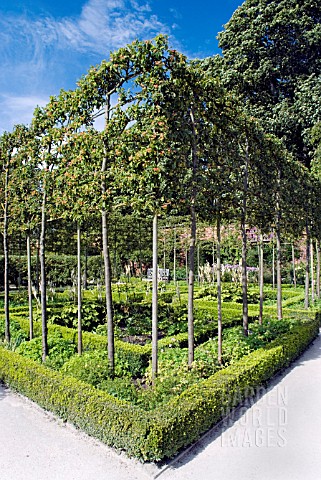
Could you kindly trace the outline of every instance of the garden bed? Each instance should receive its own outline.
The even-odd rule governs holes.
[[[251,353],[226,368],[215,373],[208,378],[188,388],[181,394],[169,400],[169,402],[148,412],[142,408],[121,400],[84,382],[65,375],[11,351],[0,347],[0,378],[12,388],[25,395],[42,406],[113,447],[124,450],[130,455],[145,461],[157,461],[174,455],[181,449],[195,441],[202,434],[218,422],[232,408],[250,393],[267,381],[304,351],[317,335],[319,330],[319,319],[315,318],[294,327],[286,334],[275,340],[267,346]]]

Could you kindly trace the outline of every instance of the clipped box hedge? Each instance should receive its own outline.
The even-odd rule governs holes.
[[[100,391],[83,382],[61,374],[11,351],[0,348],[0,379],[35,402],[109,445],[124,450],[130,455],[145,461],[156,461],[173,456],[181,449],[197,440],[200,436],[215,424],[252,391],[261,386],[281,369],[287,366],[302,353],[319,333],[319,319],[317,315],[315,319],[293,328],[290,332],[276,340],[269,345],[250,354],[231,366],[192,386],[177,397],[169,401],[166,406],[147,412],[126,402],[118,400],[105,392]]]

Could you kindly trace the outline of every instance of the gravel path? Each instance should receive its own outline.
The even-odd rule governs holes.
[[[122,455],[117,455],[114,451],[48,414],[28,400],[0,386],[0,480],[7,480],[144,480],[158,477],[162,480],[258,480],[321,480],[321,336],[313,344],[286,374],[275,379],[268,391],[262,391],[259,397],[236,410],[216,428],[203,437],[198,443],[175,460],[161,467],[153,464],[143,465]]]

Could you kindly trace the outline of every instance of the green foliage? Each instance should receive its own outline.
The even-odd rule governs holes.
[[[88,383],[94,386],[96,386],[111,376],[110,366],[107,353],[106,351],[95,351],[85,352],[80,356],[77,355],[70,358],[62,367],[61,371],[65,374],[70,375],[78,379]]]
[[[83,303],[81,311],[82,315],[82,329],[85,331],[92,331],[101,323],[104,318],[105,314],[105,307],[100,303]],[[51,314],[49,318],[52,323],[64,326],[71,328],[76,328],[78,323],[78,306],[73,304],[64,305],[60,312],[52,315]]]
[[[242,295],[242,286],[238,284],[230,283],[224,283],[222,289],[222,302],[231,302],[242,303],[243,300]],[[204,300],[217,299],[217,285],[207,285],[200,288],[195,294],[195,299],[203,298]],[[252,303],[254,304],[259,302],[259,292],[258,288],[248,288],[248,303]]]
[[[48,357],[46,360],[46,365],[54,369],[59,369],[75,352],[76,348],[75,344],[68,340],[64,339],[61,333],[55,332],[55,334],[48,335]],[[40,362],[42,361],[42,342],[41,337],[37,337],[29,341],[24,342],[15,350],[20,354],[35,361]]]
[[[75,274],[77,267],[77,258],[75,255],[57,254],[48,253],[46,257],[46,264],[48,284],[54,286],[55,289],[62,286],[72,286],[75,281]],[[26,255],[10,255],[9,276],[11,282],[16,285],[27,285],[27,259]],[[95,285],[100,281],[102,275],[101,256],[96,255],[88,257],[87,262],[87,272],[88,280]],[[35,285],[36,283],[37,260],[36,256],[32,256],[31,260],[32,272],[32,280]],[[0,255],[0,279],[3,274],[4,268],[4,257]],[[22,296],[21,303],[26,295],[26,291],[22,291],[18,293]],[[13,300],[19,297],[14,291]]]
[[[194,442],[203,433],[213,426],[244,398],[255,393],[270,378],[296,358],[318,334],[320,323],[318,319],[293,327],[291,331],[273,342],[269,346],[259,349],[225,369],[218,371],[207,379],[194,384],[172,399],[166,404],[147,412],[145,410],[114,398],[114,394],[135,398],[135,392],[129,386],[127,379],[106,380],[105,386],[112,394],[93,388],[89,384],[61,374],[16,353],[0,348],[0,378],[12,388],[27,396],[40,405],[93,436],[118,449],[123,449],[130,455],[146,461],[155,461],[173,456],[182,448]]]
[[[9,345],[5,340],[5,323],[4,318],[0,317],[0,345],[2,345],[6,348],[14,351],[24,342],[28,339],[28,332],[25,332],[18,321],[12,319],[10,322],[10,340]]]
[[[100,382],[98,388],[117,398],[131,403],[133,404],[137,404],[137,400],[138,394],[137,389],[132,380],[128,377],[116,377],[114,378],[106,378]]]
[[[262,121],[267,131],[272,131],[279,137],[284,139],[289,150],[295,153],[299,159],[308,162],[305,150],[307,145],[304,141],[304,130],[315,124],[315,113],[320,111],[320,102],[316,101],[318,89],[314,88],[321,69],[320,59],[318,54],[321,44],[321,37],[319,28],[321,11],[320,5],[309,0],[304,0],[299,3],[294,0],[285,0],[269,2],[259,2],[247,0],[235,12],[223,31],[219,35],[220,46],[223,51],[224,60],[216,63],[223,66],[223,74],[224,84],[230,88],[235,88],[246,100],[247,109]]]

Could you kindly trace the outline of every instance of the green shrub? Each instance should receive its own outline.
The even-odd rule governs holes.
[[[92,303],[83,303],[81,310],[82,318],[82,329],[85,331],[91,331],[95,329],[103,320],[105,316],[105,307],[100,303]],[[50,322],[59,325],[65,326],[71,328],[76,328],[78,324],[78,306],[74,304],[65,304],[58,312],[56,308],[49,317]]]
[[[68,340],[65,340],[60,332],[55,332],[55,335],[48,335],[48,355],[46,361],[46,365],[54,369],[58,369],[74,354],[76,349],[75,344]],[[41,363],[42,359],[42,341],[41,337],[35,337],[34,339],[22,343],[16,350],[21,355]]]
[[[99,389],[105,391],[109,394],[121,400],[124,400],[128,402],[137,404],[138,391],[133,382],[130,378],[126,377],[122,378],[117,377],[113,378],[109,378],[102,381],[98,386]]]
[[[110,377],[111,374],[107,351],[95,351],[85,352],[80,356],[73,356],[62,366],[61,371],[65,374],[72,376],[79,380],[89,383],[94,386],[96,386],[104,380]]]

